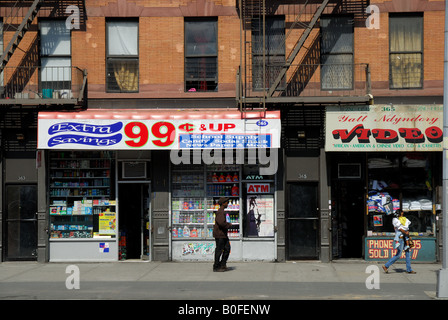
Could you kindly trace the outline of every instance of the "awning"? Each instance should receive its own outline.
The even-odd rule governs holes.
[[[91,109],[86,111],[68,112],[40,112],[38,116],[38,149],[72,149],[83,150],[90,149],[113,150],[129,150],[203,149],[280,148],[281,119],[279,111],[264,111],[242,112],[236,110],[208,109],[185,110],[179,109],[126,109],[122,110],[108,109]]]

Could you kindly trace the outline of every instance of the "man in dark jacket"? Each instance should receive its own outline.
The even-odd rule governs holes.
[[[213,236],[216,242],[215,257],[213,267],[213,271],[218,272],[227,271],[228,269],[226,263],[230,253],[230,242],[227,233],[228,229],[233,225],[226,220],[225,208],[227,208],[229,202],[229,198],[221,197],[218,202],[220,206],[216,214],[215,219],[215,223],[213,229]]]

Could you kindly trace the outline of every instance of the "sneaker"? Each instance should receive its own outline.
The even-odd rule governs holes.
[[[396,240],[394,247],[394,249],[397,249],[399,247],[400,243],[397,241]]]
[[[406,273],[411,274],[416,274],[416,272],[412,270],[411,271],[407,271]]]
[[[404,251],[406,251],[410,249],[411,248],[407,245],[404,247]]]
[[[388,273],[388,269],[384,264],[382,267],[385,273]]]
[[[213,272],[222,272],[227,271],[222,269],[224,268],[219,267],[221,268],[217,268],[215,269],[214,267]]]

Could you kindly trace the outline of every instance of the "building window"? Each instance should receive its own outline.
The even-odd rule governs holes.
[[[321,90],[351,90],[353,86],[354,40],[354,34],[353,17],[347,16],[333,16],[329,17],[322,17],[320,21],[321,29]]]
[[[251,33],[252,37],[252,76],[253,88],[256,90],[269,89],[279,74],[285,62],[285,17],[283,16],[265,17],[265,39],[264,43],[265,75],[265,84],[263,87],[263,21],[261,17],[254,18],[252,21],[252,29]],[[285,79],[283,79],[279,85],[281,87],[285,87]]]
[[[405,15],[390,15],[389,20],[390,50],[390,89],[400,89],[423,88],[423,18],[422,14],[415,14],[411,15],[407,14]]]
[[[69,94],[69,90],[71,89],[71,34],[70,29],[66,28],[65,20],[58,21],[40,21],[40,38],[41,78],[40,80],[42,91],[44,98],[52,98],[54,93],[58,92],[61,94]]]
[[[106,21],[106,36],[107,40],[106,49],[106,84],[107,92],[138,92],[139,88],[139,64],[138,41],[138,21],[114,21]]]
[[[211,91],[217,91],[218,85],[218,71],[217,54],[217,19],[209,20],[185,20],[185,90],[189,92],[202,91],[200,92]]]

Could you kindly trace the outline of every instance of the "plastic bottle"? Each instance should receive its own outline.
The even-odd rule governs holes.
[[[232,182],[232,177],[230,173],[228,173],[226,177],[226,182]]]
[[[190,230],[186,225],[183,230],[183,237],[189,237],[190,235]]]
[[[218,177],[216,173],[213,173],[212,178],[212,182],[218,182]]]
[[[238,182],[239,178],[237,173],[235,172],[232,179],[234,183],[235,182]]]
[[[223,173],[221,173],[219,177],[218,182],[225,182],[225,178]]]
[[[173,228],[172,238],[173,236],[173,238],[177,238],[178,236],[178,232],[177,228]]]
[[[181,227],[179,227],[177,233],[179,238],[183,237],[183,232]]]
[[[239,194],[239,189],[237,185],[235,183],[233,187],[232,186],[231,195],[234,196],[238,196]]]

